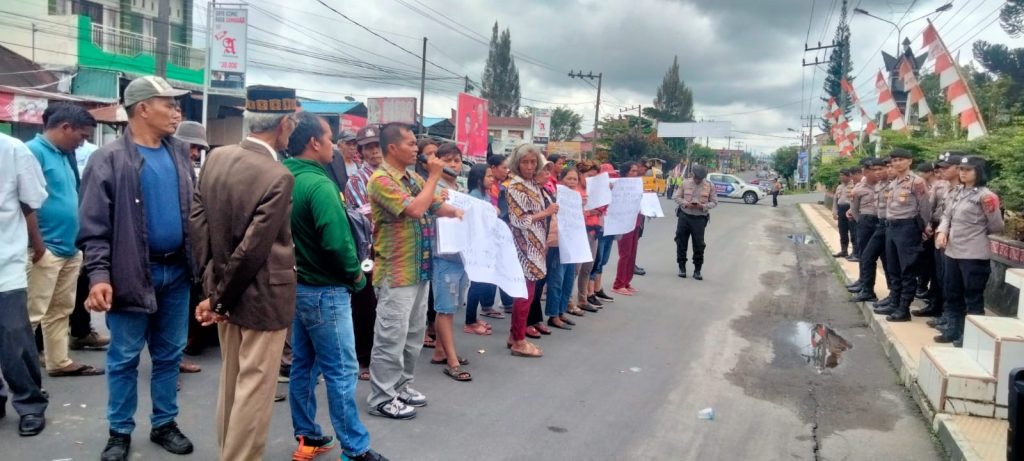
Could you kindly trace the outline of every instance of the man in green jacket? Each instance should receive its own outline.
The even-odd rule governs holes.
[[[296,315],[292,327],[293,362],[290,370],[289,395],[294,434],[299,443],[293,459],[311,459],[332,449],[336,441],[325,435],[316,421],[316,396],[314,391],[319,373],[323,373],[327,390],[330,417],[347,459],[372,461],[387,460],[370,448],[370,435],[360,420],[355,395],[358,367],[355,354],[350,294],[364,287],[366,283],[339,189],[328,176],[324,166],[331,161],[333,150],[331,129],[325,120],[307,112],[297,114],[297,126],[289,138],[288,151],[293,157],[283,162],[295,178],[292,200],[291,221],[297,271]]]

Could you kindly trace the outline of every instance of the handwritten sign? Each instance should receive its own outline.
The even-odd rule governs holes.
[[[645,216],[655,218],[665,217],[664,216],[663,210],[657,194],[652,192],[644,192],[641,201],[641,208],[640,213]]]
[[[495,284],[511,296],[518,298],[526,298],[527,294],[525,277],[519,259],[511,231],[506,224],[497,217],[490,203],[477,200],[469,206],[461,222],[467,236],[459,252],[469,279],[475,282]]]
[[[584,210],[592,210],[610,204],[612,199],[612,195],[610,187],[609,177],[607,173],[603,173],[586,179],[586,189],[588,197],[587,204]]]
[[[558,225],[558,245],[560,261],[563,264],[570,264],[590,262],[593,258],[591,253],[584,220],[582,202],[582,197],[578,192],[561,185],[557,185],[556,198],[559,208],[556,217]]]
[[[469,238],[467,232],[468,228],[462,224],[462,220],[455,218],[447,218],[441,217],[436,220],[438,236],[438,243],[437,254],[443,255],[447,255],[459,253],[464,247]],[[468,195],[448,188],[448,199],[446,203],[454,207],[461,209],[465,212],[469,210],[475,202],[480,201]]]
[[[621,235],[632,231],[636,226],[643,194],[643,183],[641,178],[620,178],[615,182],[615,186],[611,191],[612,198],[605,218],[604,235]]]

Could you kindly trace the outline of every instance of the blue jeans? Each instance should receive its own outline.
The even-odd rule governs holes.
[[[370,435],[360,419],[355,398],[358,365],[356,357],[351,308],[351,293],[347,288],[340,286],[314,286],[298,283],[296,291],[296,314],[292,328],[292,346],[293,360],[290,372],[289,397],[293,427],[295,436],[322,437],[322,429],[315,421],[317,402],[315,391],[317,378],[322,370],[325,380],[330,418],[337,437],[346,456],[359,456],[370,448]]]
[[[545,314],[549,317],[554,317],[559,316],[567,312],[568,308],[568,303],[575,281],[575,264],[561,264],[559,252],[557,247],[548,249],[547,260],[547,276],[546,280],[547,290],[547,294],[545,308]]]
[[[603,268],[607,263],[610,257],[615,236],[603,236],[599,230],[598,244],[594,263],[590,275],[590,279],[594,280],[597,274],[603,274]]]
[[[151,418],[151,427],[156,428],[174,421],[178,414],[177,394],[176,390],[180,364],[187,337],[189,297],[191,284],[187,264],[165,264],[151,263],[149,267],[157,304],[157,311],[151,314],[112,310],[106,314],[106,323],[112,337],[107,354],[107,377],[109,394],[107,416],[112,431],[122,434],[131,434],[135,426],[134,415],[137,408],[138,366],[143,348],[147,345],[152,363],[150,389],[153,411]]]

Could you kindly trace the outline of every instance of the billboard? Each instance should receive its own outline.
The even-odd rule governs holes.
[[[533,116],[532,129],[533,143],[543,145],[548,144],[550,136],[551,115],[552,111],[545,109],[535,110]]]
[[[575,160],[582,160],[582,143],[579,141],[566,141],[562,142],[556,141],[552,141],[547,144],[547,153],[550,154],[556,154],[554,153],[565,155],[569,158]]]
[[[208,54],[209,86],[215,90],[228,90],[221,93],[244,94],[246,65],[247,25],[247,10],[233,6],[231,7],[215,7],[213,10],[210,39],[208,43]]]
[[[456,143],[462,148],[464,155],[473,158],[485,158],[487,154],[488,140],[488,100],[465,93],[459,93],[455,121],[456,128],[455,133]]]
[[[43,98],[39,98],[13,94],[9,93],[0,93],[0,120],[4,121],[35,124],[43,124],[42,116],[48,105],[48,100]]]
[[[810,165],[808,153],[807,151],[802,151],[798,153],[797,167],[795,176],[797,183],[808,183],[809,179],[809,167]]]
[[[354,134],[358,132],[361,129],[367,126],[368,122],[366,118],[354,115],[346,114],[342,114],[340,118],[340,130],[350,132]]]
[[[699,137],[724,138],[731,136],[731,122],[726,121],[724,122],[695,122],[671,123],[659,122],[657,128],[658,137],[665,138],[695,138]]]
[[[402,123],[410,125],[415,125],[417,120],[416,113],[416,103],[417,101],[415,97],[394,97],[392,98],[368,98],[366,105],[368,109],[368,114],[367,123],[374,124],[384,124],[394,122]]]
[[[827,164],[832,162],[836,160],[840,155],[840,148],[837,146],[830,146],[822,146],[818,149],[822,164]]]

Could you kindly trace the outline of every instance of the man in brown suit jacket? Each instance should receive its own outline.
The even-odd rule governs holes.
[[[294,318],[296,284],[295,263],[290,225],[291,199],[294,178],[277,157],[294,128],[294,90],[257,86],[248,88],[245,119],[249,134],[240,144],[216,149],[202,167],[194,196],[190,219],[195,259],[201,272],[206,299],[197,306],[196,318],[205,325],[218,323],[222,360],[217,412],[218,443],[221,460],[262,460],[271,416],[278,368],[288,327]]]

